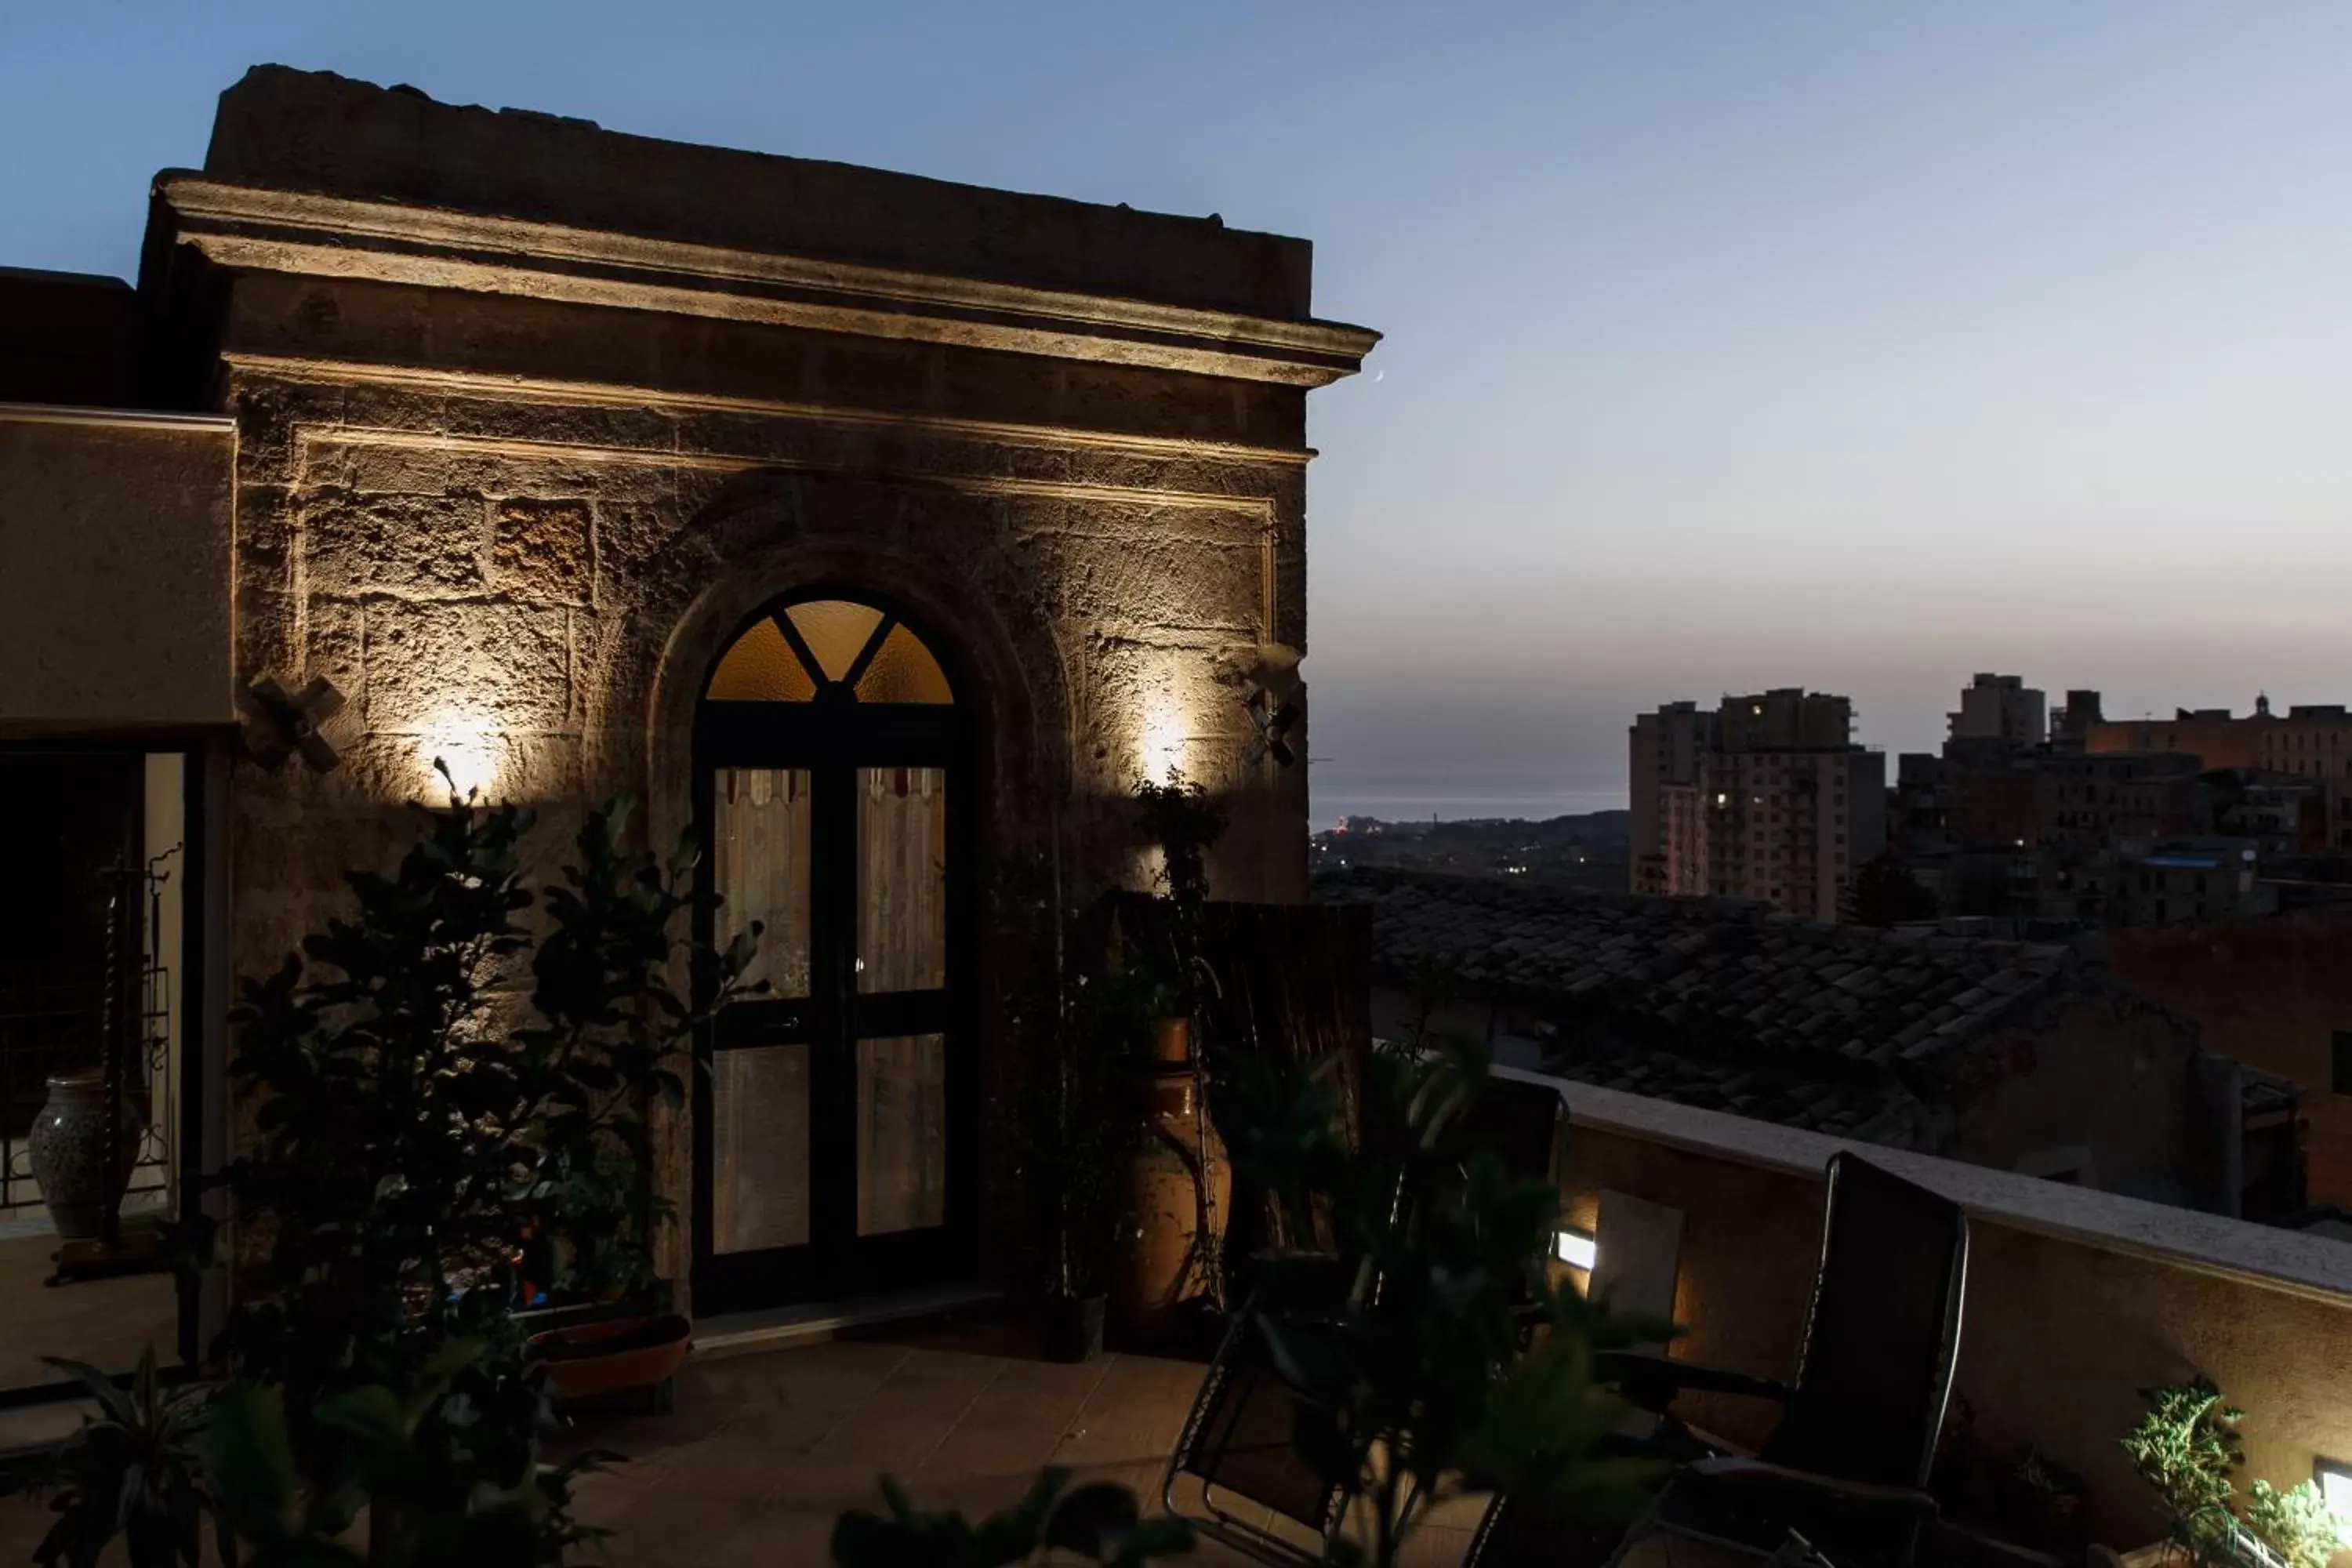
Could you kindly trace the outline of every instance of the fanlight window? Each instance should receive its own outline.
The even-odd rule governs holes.
[[[708,699],[725,701],[810,702],[820,697],[883,704],[952,704],[954,697],[941,665],[913,632],[883,609],[845,600],[817,600],[797,604],[751,625],[719,661],[707,690]]]

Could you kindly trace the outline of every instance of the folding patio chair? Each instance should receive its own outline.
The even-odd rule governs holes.
[[[1189,1521],[1195,1530],[1256,1561],[1288,1568],[1307,1568],[1324,1560],[1323,1549],[1340,1522],[1341,1489],[1329,1484],[1297,1447],[1297,1417],[1308,1403],[1277,1371],[1259,1327],[1260,1316],[1255,1300],[1237,1313],[1202,1382],[1162,1478],[1161,1501],[1168,1513]],[[1181,1478],[1190,1475],[1202,1485],[1197,1509],[1180,1504],[1177,1491]],[[1286,1536],[1273,1526],[1276,1517],[1289,1522],[1296,1533]]]
[[[1171,1514],[1186,1519],[1202,1533],[1255,1560],[1286,1568],[1322,1562],[1322,1549],[1341,1524],[1341,1489],[1328,1485],[1296,1447],[1297,1419],[1307,1397],[1279,1376],[1257,1325],[1263,1313],[1255,1299],[1237,1315],[1207,1373],[1162,1479],[1162,1503]],[[1463,1112],[1465,1146],[1492,1150],[1508,1174],[1519,1180],[1556,1181],[1565,1105],[1556,1087],[1524,1080],[1495,1079]],[[1180,1506],[1176,1489],[1186,1475],[1202,1483],[1198,1508]],[[1375,1279],[1367,1297],[1377,1312],[1381,1286]],[[1273,1525],[1276,1517],[1294,1528],[1286,1536]],[[1531,1271],[1542,1268],[1541,1257],[1528,1260]]]
[[[1680,1393],[1696,1391],[1775,1400],[1784,1412],[1758,1455],[1714,1454],[1683,1464],[1617,1547],[1612,1564],[1645,1536],[1663,1532],[1766,1558],[1786,1551],[1792,1531],[1845,1568],[1909,1568],[1923,1527],[1937,1515],[1927,1483],[1950,1389],[1961,1329],[1969,1237],[1961,1205],[1844,1151],[1829,1162],[1822,1250],[1793,1385],[1643,1352],[1608,1352],[1596,1359],[1597,1373],[1643,1407],[1665,1414]]]

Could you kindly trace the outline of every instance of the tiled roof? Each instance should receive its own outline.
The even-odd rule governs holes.
[[[2048,1003],[2095,984],[2061,947],[1810,924],[1747,900],[1646,898],[1411,872],[1358,868],[1317,879],[1319,901],[1372,903],[1375,973],[1385,982],[1522,1005],[1559,1027],[1551,1069],[1586,1081],[1798,1126],[1914,1147],[1934,1147],[1947,1121],[1935,1108],[1945,1068]]]

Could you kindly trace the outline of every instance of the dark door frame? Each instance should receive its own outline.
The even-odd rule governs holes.
[[[772,599],[735,629],[725,648],[758,623],[807,600],[847,599],[884,612],[868,648],[902,623],[938,658],[957,700],[952,706],[857,704],[843,690],[806,702],[698,700],[692,761],[694,824],[704,850],[698,870],[697,941],[710,944],[715,929],[714,786],[721,768],[806,768],[811,774],[810,995],[796,1000],[759,999],[728,1008],[697,1044],[705,1054],[766,1044],[810,1043],[810,1245],[770,1251],[716,1255],[712,1249],[715,1158],[712,1074],[695,1072],[690,1248],[694,1310],[702,1316],[874,1293],[967,1276],[974,1265],[978,1192],[974,854],[980,786],[973,706],[950,647],[885,597],[861,588],[814,584]],[[947,984],[939,994],[858,995],[855,980],[856,779],[860,767],[939,767],[947,773]],[[857,1039],[937,1032],[946,1038],[944,1226],[866,1238],[856,1237],[855,1046]]]
[[[143,756],[173,753],[182,759],[181,958],[174,1003],[180,1033],[177,1124],[173,1130],[174,1161],[178,1167],[177,1206],[171,1218],[184,1224],[201,1211],[200,1180],[204,1173],[209,1104],[205,1067],[211,953],[210,888],[213,876],[209,780],[212,748],[204,738],[180,734],[137,739],[83,736],[0,739],[0,758],[35,754]],[[175,1351],[178,1363],[163,1369],[167,1381],[184,1380],[199,1357],[200,1289],[184,1279],[179,1282],[174,1343],[157,1347],[159,1360]],[[75,1397],[80,1387],[68,1380],[0,1388],[0,1409]],[[125,1383],[135,1368],[101,1368]]]

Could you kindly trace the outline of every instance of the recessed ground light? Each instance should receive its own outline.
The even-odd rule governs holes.
[[[1572,1268],[1589,1271],[1593,1268],[1597,1260],[1597,1238],[1591,1233],[1571,1229],[1560,1229],[1555,1236],[1555,1256],[1561,1262]]]
[[[2352,1520],[2352,1465],[2323,1458],[2315,1458],[2314,1465],[2314,1479],[2330,1510],[2341,1519]]]

